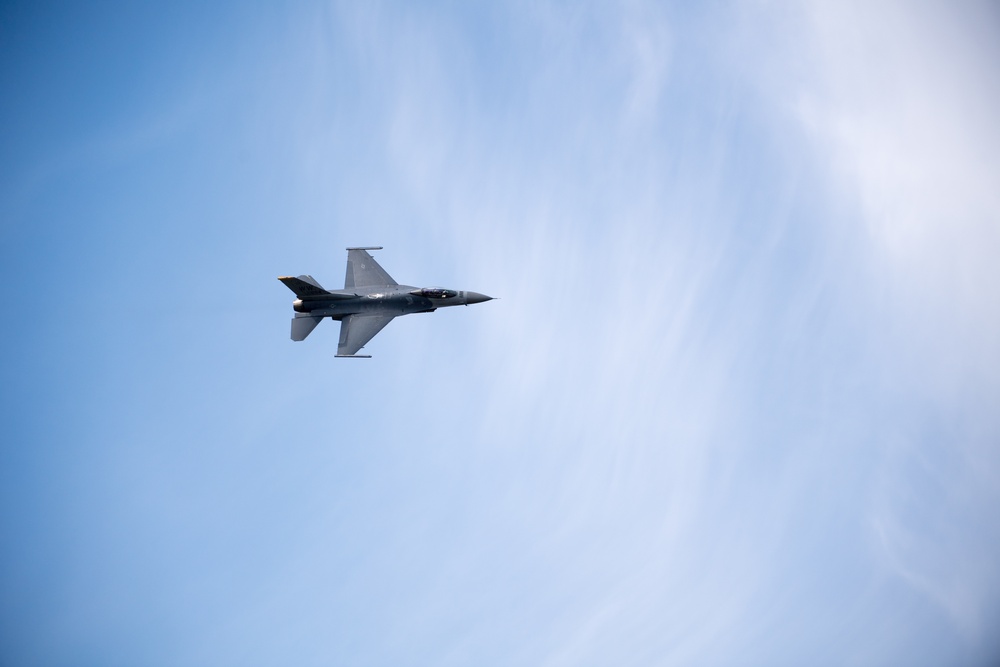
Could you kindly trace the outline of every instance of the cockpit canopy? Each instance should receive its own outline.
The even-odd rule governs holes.
[[[458,296],[458,292],[454,290],[437,287],[430,287],[413,290],[410,293],[416,296],[420,296],[433,299],[446,299]]]

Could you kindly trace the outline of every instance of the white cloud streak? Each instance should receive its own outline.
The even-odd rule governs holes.
[[[231,223],[216,235],[247,254],[221,274],[258,275],[263,260],[293,262],[331,286],[340,280],[343,244],[384,244],[380,260],[396,278],[485,291],[500,301],[397,321],[373,342],[371,364],[334,364],[335,327],[320,328],[306,344],[278,348],[259,321],[241,317],[253,298],[229,307],[230,339],[202,347],[204,313],[197,312],[153,338],[166,361],[146,371],[150,339],[115,350],[116,373],[143,392],[104,387],[92,435],[114,441],[99,452],[117,466],[93,479],[129,482],[87,510],[125,507],[68,567],[108,608],[74,627],[73,644],[101,653],[101,628],[169,626],[129,643],[130,659],[179,637],[177,663],[530,664],[987,664],[996,654],[989,631],[1000,617],[997,439],[996,194],[996,99],[988,24],[932,8],[765,4],[701,8],[634,2],[618,5],[523,3],[482,7],[337,4],[266,25],[250,73],[237,78],[239,124],[226,143],[255,189],[241,210],[228,202],[236,181],[214,201]],[[51,593],[65,610],[87,609],[90,596]],[[92,580],[88,561],[133,565],[125,576],[104,564]],[[174,136],[170,122],[135,145]],[[155,600],[154,612],[134,613],[139,596]]]
[[[981,513],[1000,502],[1000,459],[995,446],[998,422],[986,406],[1000,399],[1000,311],[996,308],[1000,275],[995,259],[1000,251],[1000,196],[995,185],[1000,174],[1000,136],[995,119],[1000,111],[1000,89],[996,82],[998,14],[985,2],[944,7],[898,3],[830,5],[816,2],[807,13],[801,37],[816,66],[817,79],[804,86],[797,113],[820,153],[828,155],[842,192],[856,201],[871,238],[870,248],[889,289],[883,301],[890,337],[882,351],[891,374],[882,381],[882,391],[907,396],[918,404],[924,429],[901,426],[882,468],[873,523],[889,569],[939,604],[971,643],[986,642],[984,615],[994,614],[999,581],[979,560],[994,558],[1000,527]]]
[[[300,156],[303,201],[290,222],[305,264],[335,266],[339,242],[386,245],[381,260],[396,278],[473,288],[502,298],[468,310],[403,319],[376,339],[370,366],[286,369],[279,376],[291,396],[274,404],[320,418],[305,440],[259,443],[301,458],[274,473],[281,480],[309,473],[271,519],[288,541],[245,565],[252,577],[231,607],[219,604],[202,645],[178,650],[181,662],[279,661],[295,650],[300,662],[428,662],[520,664],[781,664],[918,662],[930,654],[972,662],[990,655],[988,629],[997,615],[997,528],[987,511],[997,500],[997,379],[995,295],[995,195],[986,188],[996,170],[989,108],[974,55],[956,55],[926,20],[889,5],[854,21],[827,7],[687,10],[637,2],[620,7],[517,4],[461,13],[390,5],[341,6],[303,19],[303,39],[274,64],[269,85],[286,94],[246,127],[267,131],[292,118],[288,153]],[[283,410],[258,411],[244,437],[275,421]],[[332,327],[309,340],[317,356],[336,339]],[[341,271],[302,268],[335,285]],[[899,92],[885,97],[883,78]]]
[[[995,395],[997,373],[994,271],[996,199],[988,185],[997,171],[992,152],[975,150],[981,137],[992,144],[991,103],[954,70],[976,79],[977,69],[909,30],[931,30],[925,19],[884,7],[858,21],[819,6],[802,14],[777,6],[726,24],[742,51],[723,49],[708,57],[670,37],[682,29],[653,7],[637,4],[623,14],[595,11],[576,21],[546,23],[544,43],[523,39],[508,65],[527,74],[517,92],[529,91],[482,125],[481,90],[466,68],[425,52],[438,42],[453,47],[454,32],[427,19],[402,42],[418,57],[397,64],[407,84],[393,120],[391,155],[427,218],[473,263],[459,271],[481,282],[503,275],[502,296],[480,335],[495,359],[479,362],[492,383],[480,441],[531,461],[539,482],[512,481],[504,506],[548,538],[534,548],[556,562],[572,553],[588,553],[552,581],[588,593],[583,607],[561,610],[555,635],[528,645],[522,659],[547,654],[552,665],[629,655],[639,661],[711,662],[753,646],[760,656],[804,656],[805,645],[776,648],[782,633],[749,619],[780,581],[771,559],[790,558],[791,579],[816,587],[823,576],[860,577],[850,585],[860,591],[878,549],[886,547],[891,570],[939,603],[972,647],[983,647],[982,616],[996,605],[996,582],[978,567],[946,582],[918,554],[951,562],[969,543],[965,532],[952,535],[957,546],[934,547],[932,533],[887,528],[898,506],[884,494],[896,484],[915,484],[889,455],[867,484],[879,518],[868,524],[864,497],[848,513],[860,559],[857,573],[830,563],[810,572],[792,527],[802,520],[791,508],[812,496],[810,485],[869,461],[817,467],[788,448],[805,440],[813,457],[827,447],[857,458],[879,420],[852,387],[886,393],[908,408],[889,418],[887,435],[904,426],[923,400],[946,420],[968,418],[981,430],[959,432],[958,447],[974,456],[937,481],[949,485],[979,480],[969,507],[940,496],[945,517],[995,500],[996,456],[983,448],[997,429],[953,387],[970,382]],[[849,204],[813,221],[804,234],[829,248],[802,247],[815,271],[783,275],[772,266],[797,233],[796,209],[775,200],[760,221],[747,212],[746,171],[734,143],[747,116],[760,116],[766,130],[797,119],[812,152],[800,157],[818,168],[832,155],[833,196],[857,191],[861,224],[836,219],[852,212]],[[817,361],[827,399],[798,398],[750,417],[761,404],[745,392],[768,391],[769,354],[841,354],[843,344],[859,345],[864,357],[844,368]],[[853,301],[888,329],[861,333],[838,312],[824,325],[820,308]],[[914,393],[907,364],[945,340],[963,347],[944,353]],[[837,606],[798,617],[805,637],[829,643],[823,628],[847,610]],[[745,34],[775,19],[802,32],[769,45]],[[770,445],[775,487],[749,480],[747,467]],[[905,457],[949,446],[917,428],[908,432]],[[864,278],[847,278],[850,271],[870,272],[899,304],[865,294]],[[703,87],[689,88],[691,70],[672,71],[672,62],[702,57]],[[836,648],[863,661],[902,649],[890,644],[867,649]],[[788,155],[756,167],[795,182]],[[938,327],[921,311],[922,293],[938,284],[931,312],[951,322]],[[780,63],[787,58],[816,64],[806,84]],[[774,307],[775,280],[798,280],[785,303]],[[815,497],[821,514],[840,501],[832,487]],[[551,484],[546,506],[519,509],[543,488]],[[582,48],[583,34],[603,47],[599,56]],[[533,35],[531,17],[515,22],[521,34]],[[992,528],[979,553],[996,553]],[[886,95],[880,78],[890,79],[902,94]],[[919,550],[893,548],[894,541],[917,540]],[[772,620],[794,613],[771,602]],[[777,427],[789,441],[779,444],[765,435]],[[771,67],[759,75],[739,56]],[[476,58],[468,44],[448,54]],[[692,586],[693,571],[716,583]],[[839,417],[856,421],[855,427],[835,427]],[[882,64],[872,62],[872,49],[885,51]],[[893,603],[884,597],[863,616]],[[638,567],[612,576],[634,558]],[[858,632],[861,621],[838,620]]]

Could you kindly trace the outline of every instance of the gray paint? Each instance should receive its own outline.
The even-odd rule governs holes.
[[[398,284],[375,260],[367,251],[381,249],[381,247],[349,248],[344,290],[326,290],[310,275],[277,278],[299,297],[293,302],[294,316],[291,323],[291,340],[303,341],[323,319],[328,317],[342,322],[337,357],[370,357],[355,354],[396,316],[422,312],[431,312],[441,307],[480,303],[493,298],[476,292],[453,290],[438,287],[422,288]]]

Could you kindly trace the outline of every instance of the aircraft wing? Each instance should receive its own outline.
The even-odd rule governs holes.
[[[337,356],[352,356],[386,326],[396,316],[374,315],[348,315],[342,319],[340,336]]]
[[[375,260],[367,251],[374,248],[348,248],[348,257],[345,284],[345,289],[351,289],[356,287],[375,286],[394,286],[398,284]]]

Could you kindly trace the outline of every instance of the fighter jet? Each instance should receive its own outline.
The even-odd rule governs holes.
[[[371,358],[356,353],[395,317],[412,313],[431,312],[441,307],[480,303],[493,298],[476,292],[455,290],[438,287],[416,287],[398,284],[375,260],[367,251],[383,249],[379,247],[347,247],[348,255],[345,285],[343,290],[326,290],[310,275],[294,277],[285,276],[277,278],[294,292],[297,298],[293,303],[294,316],[291,322],[291,340],[303,341],[325,317],[341,321],[341,326],[337,357],[358,358]]]

